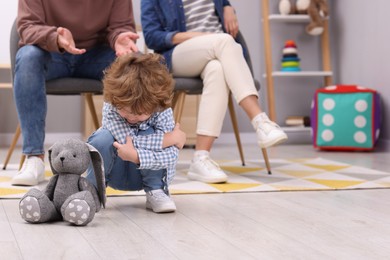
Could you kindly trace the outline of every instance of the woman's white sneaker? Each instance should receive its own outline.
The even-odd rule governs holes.
[[[44,181],[45,177],[45,167],[44,163],[42,159],[36,156],[29,156],[31,157],[27,157],[21,169],[17,174],[18,175],[14,176],[11,182],[12,185],[29,186],[33,186],[38,184],[43,181]]]
[[[286,134],[275,122],[271,121],[265,113],[261,113],[252,120],[252,124],[257,134],[257,139],[258,145],[262,148],[267,148],[281,143],[287,140],[288,138]]]
[[[194,161],[192,161],[188,174],[189,179],[203,182],[208,183],[222,183],[227,181],[227,176],[215,161],[214,161],[208,156],[203,156]]]

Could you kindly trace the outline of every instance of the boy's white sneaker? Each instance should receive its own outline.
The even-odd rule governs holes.
[[[36,156],[29,156],[31,157],[27,157],[21,169],[17,174],[18,175],[14,176],[11,182],[12,185],[31,186],[32,186],[36,185],[45,180],[45,167],[44,163],[42,159]]]
[[[287,140],[288,138],[286,134],[275,122],[271,121],[265,113],[261,113],[261,114],[257,116],[253,121],[252,119],[252,124],[257,134],[257,139],[258,145],[262,148],[267,148],[281,143]]]
[[[162,189],[156,189],[158,190],[153,190],[146,192],[146,208],[153,210],[156,213],[160,213],[173,212],[177,209],[176,208],[174,201],[170,198],[170,196],[165,193]]]
[[[203,157],[199,157],[196,161],[192,161],[188,174],[188,178],[192,180],[195,180],[207,183],[222,183],[227,181],[228,177],[215,161],[214,161],[208,156],[201,156]]]

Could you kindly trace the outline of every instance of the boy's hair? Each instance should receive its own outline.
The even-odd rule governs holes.
[[[105,101],[111,104],[118,109],[127,108],[134,114],[150,114],[161,111],[171,106],[173,94],[173,79],[165,65],[163,56],[154,53],[146,54],[135,53],[118,57],[105,72],[103,81],[104,87],[103,93]]]

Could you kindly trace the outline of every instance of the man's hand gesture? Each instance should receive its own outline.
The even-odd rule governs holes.
[[[59,48],[62,49],[63,49],[67,52],[75,55],[84,53],[87,51],[84,49],[80,49],[76,48],[72,33],[67,29],[63,27],[58,27],[57,30],[58,35],[57,42]]]
[[[115,42],[115,51],[117,56],[121,56],[130,53],[134,52],[138,52],[138,49],[135,43],[136,41],[139,37],[136,33],[130,32],[125,32],[120,34],[119,34]]]

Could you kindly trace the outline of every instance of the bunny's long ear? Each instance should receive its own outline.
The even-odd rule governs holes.
[[[100,154],[96,148],[91,145],[87,143],[86,144],[88,147],[90,154],[94,170],[97,186],[97,188],[100,200],[103,206],[104,207],[105,207],[106,201],[106,191],[105,180],[104,167],[103,160]]]
[[[51,157],[53,148],[55,144],[54,144],[49,148],[48,153],[48,158],[52,172],[54,175],[58,174],[58,172],[53,168],[52,163]]]

